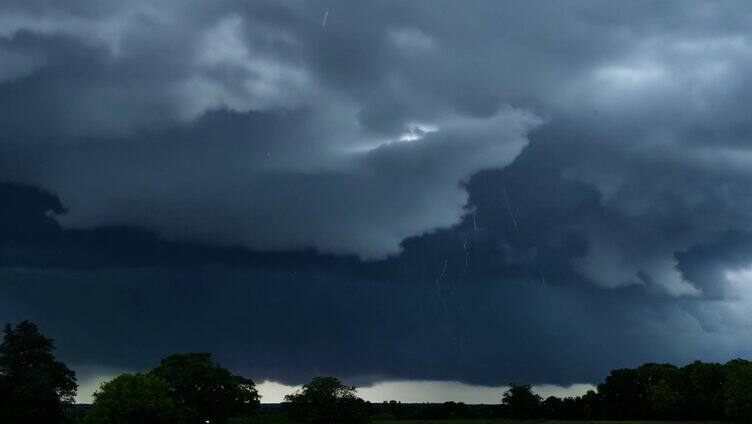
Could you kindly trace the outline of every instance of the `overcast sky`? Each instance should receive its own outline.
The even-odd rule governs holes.
[[[367,388],[370,398],[434,399],[423,382],[448,381],[442,390],[467,400],[486,400],[488,393],[513,381],[564,387],[597,382],[611,369],[651,361],[725,360],[752,355],[752,118],[747,104],[752,95],[752,6],[748,2],[456,1],[180,1],[6,0],[0,3],[0,322],[31,319],[57,341],[58,353],[87,383],[121,371],[150,369],[167,353],[209,350],[225,366],[274,388],[299,385],[315,375],[333,375]]]

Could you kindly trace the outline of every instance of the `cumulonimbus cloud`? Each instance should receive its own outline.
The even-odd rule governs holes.
[[[5,169],[12,178],[44,186],[59,194],[70,212],[61,221],[71,226],[129,224],[146,226],[168,237],[224,244],[237,244],[256,249],[292,249],[312,247],[324,251],[374,258],[396,253],[403,238],[458,223],[467,200],[460,183],[481,169],[507,166],[527,143],[527,134],[542,122],[534,114],[498,103],[495,110],[482,114],[463,111],[449,100],[435,107],[433,95],[407,87],[404,93],[421,111],[406,110],[376,132],[363,122],[361,112],[380,99],[367,86],[377,89],[383,78],[404,79],[398,64],[383,64],[385,74],[364,81],[364,95],[343,92],[348,88],[327,81],[313,53],[337,47],[337,23],[325,28],[300,22],[264,21],[263,8],[246,12],[211,8],[203,18],[191,13],[172,15],[166,10],[137,3],[96,19],[111,22],[115,29],[98,31],[86,17],[51,5],[52,18],[16,13],[5,16],[15,27],[3,38],[3,48],[27,59],[43,57],[37,69],[20,60],[5,72],[9,79],[0,90],[6,118],[13,131],[2,143],[17,146],[16,163],[26,164]],[[414,32],[395,38],[387,25],[372,48],[402,54],[425,54],[425,43],[409,43]],[[313,49],[305,36],[313,30],[320,42],[333,42]],[[20,96],[24,117],[8,110],[18,108]]]
[[[396,253],[403,238],[459,223],[468,194],[458,185],[479,170],[509,165],[544,120],[557,134],[539,168],[555,166],[563,176],[594,186],[601,194],[602,216],[568,225],[586,238],[591,249],[574,263],[583,277],[602,287],[645,286],[658,293],[680,296],[701,296],[701,289],[678,272],[675,254],[752,221],[746,208],[750,125],[743,111],[749,87],[750,49],[744,22],[722,5],[653,8],[602,8],[584,0],[567,12],[519,2],[503,7],[489,1],[461,7],[451,2],[402,2],[389,8],[364,2],[327,4],[163,2],[93,3],[83,0],[65,3],[43,2],[35,8],[8,1],[1,10],[0,57],[0,112],[2,177],[44,186],[59,194],[71,212],[62,220],[73,227],[120,223],[147,226],[168,237],[278,250],[307,247],[374,258]]]

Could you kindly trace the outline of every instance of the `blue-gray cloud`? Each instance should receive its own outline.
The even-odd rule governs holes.
[[[5,319],[37,318],[60,337],[65,354],[79,362],[123,368],[148,366],[158,355],[181,349],[210,349],[256,376],[294,382],[321,371],[361,378],[435,378],[501,385],[514,378],[539,383],[568,383],[599,378],[604,370],[645,360],[724,359],[751,351],[742,336],[752,324],[743,313],[751,303],[750,184],[752,122],[745,112],[752,80],[747,3],[684,2],[609,4],[598,2],[337,2],[79,2],[5,2],[0,8],[0,142],[1,209],[0,237]],[[141,344],[101,343],[112,328]]]

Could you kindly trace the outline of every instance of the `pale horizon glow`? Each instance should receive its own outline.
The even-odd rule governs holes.
[[[499,403],[502,394],[509,386],[477,386],[454,381],[386,381],[373,384],[372,386],[358,387],[357,392],[360,397],[367,401],[378,403],[391,400],[395,400],[405,403],[440,403],[448,401],[463,402],[469,404],[494,404]],[[257,387],[262,397],[261,403],[281,403],[286,395],[300,390],[301,386],[290,386],[274,381],[262,381]],[[595,386],[585,383],[566,386],[551,385],[547,384],[534,386],[534,391],[544,398],[551,396],[563,397],[584,395],[588,390],[594,390]]]
[[[455,381],[410,381],[402,380],[378,382],[370,386],[358,387],[357,394],[366,401],[377,403],[392,400],[408,403],[440,403],[448,401],[463,402],[467,404],[498,404],[502,394],[509,386],[477,386]],[[284,397],[301,389],[303,385],[288,385],[270,380],[266,380],[256,384],[263,403],[280,403],[284,401]],[[581,383],[568,386],[562,386],[545,384],[533,386],[534,391],[544,398],[551,396],[563,397],[584,395],[588,390],[595,390],[595,386],[585,383]],[[76,398],[76,403],[88,404],[93,401],[92,395],[102,383],[110,380],[120,374],[119,372],[107,372],[99,375],[82,378],[79,382],[80,386]]]

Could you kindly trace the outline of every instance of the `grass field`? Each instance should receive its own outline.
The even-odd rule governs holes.
[[[494,419],[462,419],[458,420],[423,420],[401,421],[373,421],[374,424],[681,424],[681,421],[574,421],[536,420],[524,421],[516,420]],[[688,421],[685,423],[698,424],[721,424],[720,422],[710,421]]]
[[[373,421],[374,424],[465,424],[680,424],[684,423],[699,424],[721,424],[720,422],[714,421],[559,421],[535,420],[529,421],[507,420],[481,419],[476,420],[429,420],[407,421]]]
[[[511,424],[512,422],[508,420],[502,420],[482,419],[470,420],[464,419],[466,420],[422,420],[400,421],[373,421],[373,423],[384,424],[431,424],[435,423],[452,424],[462,424],[466,423],[479,424]]]
[[[400,421],[373,421],[373,423],[384,424],[435,424],[433,423],[440,424],[438,423],[447,424],[463,424],[467,423],[478,424],[500,424],[502,423],[507,424],[511,423],[507,420],[499,420],[479,419],[474,420],[422,420]]]
[[[576,421],[534,420],[526,421],[502,419],[461,419],[459,420],[419,420],[401,421],[387,420],[383,421],[377,420],[372,421],[373,424],[681,424],[684,422],[678,421]],[[251,420],[245,421],[231,421],[232,424],[293,424],[280,416],[271,415],[264,417],[257,417]],[[688,421],[685,423],[698,424],[721,424],[723,423],[712,421]]]
[[[383,421],[377,420],[372,421],[373,424],[728,424],[716,421],[578,421],[534,420],[527,421],[498,419],[462,419],[458,420],[421,420],[401,421],[387,420]],[[268,415],[244,420],[230,420],[230,424],[294,424],[281,415]]]

